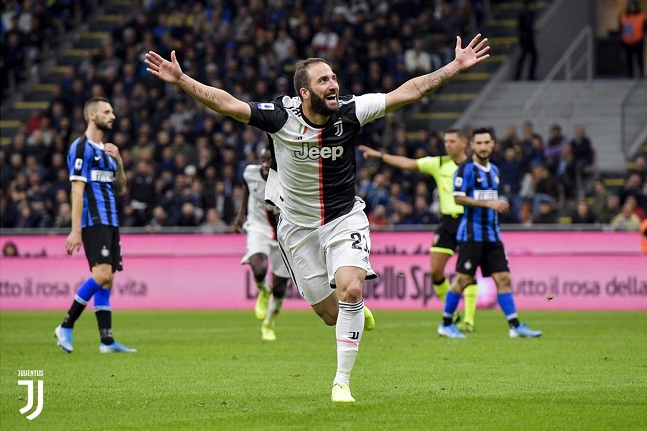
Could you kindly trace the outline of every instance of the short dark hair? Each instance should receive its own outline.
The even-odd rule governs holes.
[[[101,96],[96,96],[98,97],[93,97],[86,101],[83,112],[85,121],[88,121],[88,117],[87,114],[88,110],[94,108],[94,104],[95,105],[100,102],[105,102],[109,104],[111,103],[108,98]]]
[[[297,62],[293,81],[296,94],[300,97],[300,88],[310,88],[308,78],[308,70],[311,65],[317,63],[323,63],[328,64],[326,60],[322,58],[309,58]]]
[[[456,134],[461,139],[465,139],[466,136],[464,132],[461,130],[457,128],[450,128],[445,131],[444,134]]]
[[[472,134],[472,138],[477,134],[486,134],[484,133],[490,134],[492,140],[495,140],[495,136],[494,131],[492,128],[486,127],[481,127],[473,130]]]

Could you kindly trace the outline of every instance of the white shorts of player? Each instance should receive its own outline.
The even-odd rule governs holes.
[[[319,303],[333,293],[331,284],[335,284],[335,273],[341,267],[349,266],[364,269],[368,277],[372,277],[376,275],[370,264],[369,257],[371,244],[370,239],[369,222],[364,212],[365,204],[360,198],[356,198],[354,207],[349,213],[317,228],[306,228],[289,223],[284,219],[280,219],[277,235],[291,274],[302,296],[312,305]]]
[[[258,253],[264,254],[269,257],[271,270],[272,273],[284,278],[291,278],[284,261],[277,241],[273,240],[269,227],[261,228],[257,228],[248,225],[246,228],[246,253],[240,264],[248,264],[251,256]]]

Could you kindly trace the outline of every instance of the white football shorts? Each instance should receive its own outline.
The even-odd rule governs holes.
[[[269,257],[271,269],[272,273],[284,278],[290,278],[290,276],[278,246],[278,242],[273,239],[270,227],[256,227],[247,225],[246,228],[246,253],[242,259],[240,264],[249,264],[249,258],[255,254],[260,253]]]
[[[354,207],[349,213],[317,228],[306,228],[291,224],[284,219],[280,219],[277,232],[280,246],[285,258],[290,273],[302,296],[312,305],[318,304],[329,296],[333,291],[335,280],[335,273],[340,267],[349,266],[361,268],[367,272],[367,278],[375,278],[376,274],[371,267],[369,257],[371,244],[370,239],[369,222],[364,212],[365,204],[360,198],[356,198]]]

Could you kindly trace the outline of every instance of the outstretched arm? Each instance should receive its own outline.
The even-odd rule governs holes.
[[[244,231],[243,226],[247,216],[248,208],[249,189],[247,184],[245,181],[243,184],[243,194],[241,198],[241,203],[239,209],[238,214],[235,220],[233,228],[236,233],[243,233]]]
[[[363,154],[364,158],[379,158],[382,162],[387,164],[404,170],[417,171],[418,167],[416,160],[407,157],[401,156],[392,155],[387,153],[381,152],[371,148],[363,145],[359,145],[358,148]]]
[[[463,195],[454,195],[454,200],[457,205],[468,207],[479,207],[492,209],[500,213],[506,212],[509,208],[509,204],[507,202],[500,200],[479,200]]]
[[[397,88],[386,95],[386,113],[392,112],[403,106],[419,100],[426,95],[434,91],[450,79],[461,71],[467,69],[489,57],[488,52],[490,48],[487,44],[488,38],[481,39],[481,34],[477,34],[468,45],[465,49],[461,47],[461,38],[457,35],[455,52],[456,56],[454,60],[443,67],[432,73],[410,79]]]
[[[251,109],[248,104],[234,97],[226,91],[213,87],[205,85],[183,73],[176,57],[175,51],[171,51],[171,61],[166,60],[153,51],[149,51],[145,56],[145,62],[148,67],[147,71],[153,75],[168,83],[177,85],[181,88],[188,94],[199,102],[218,113],[225,115],[244,123],[248,123],[251,117]]]

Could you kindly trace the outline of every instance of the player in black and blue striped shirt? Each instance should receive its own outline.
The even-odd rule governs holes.
[[[470,143],[473,153],[472,160],[460,165],[454,177],[454,198],[456,203],[463,206],[465,210],[458,229],[459,255],[456,266],[457,276],[451,289],[447,294],[443,316],[443,321],[438,328],[438,334],[452,338],[466,338],[451,321],[460,300],[462,291],[469,285],[475,282],[476,269],[480,266],[483,277],[491,276],[497,285],[498,302],[509,324],[509,334],[510,338],[523,337],[540,337],[542,332],[533,330],[519,321],[511,290],[510,273],[504,247],[501,238],[498,221],[498,213],[507,211],[510,205],[498,197],[499,176],[497,167],[489,162],[489,158],[494,148],[494,133],[486,127],[474,130]]]
[[[75,321],[79,318],[90,299],[94,296],[94,307],[99,329],[101,341],[99,349],[101,353],[124,352],[131,353],[137,351],[114,341],[112,334],[112,319],[110,302],[111,290],[114,279],[114,271],[122,271],[122,261],[116,196],[125,193],[126,178],[121,157],[117,146],[110,143],[103,143],[105,133],[109,132],[116,117],[109,100],[103,97],[93,97],[86,102],[84,109],[84,117],[88,124],[85,134],[74,141],[68,152],[68,166],[70,171],[72,210],[72,229],[65,242],[65,247],[68,254],[79,251],[82,243],[92,274],[80,287],[73,303],[62,324],[55,329],[56,342],[64,351],[73,352],[72,333]]]

